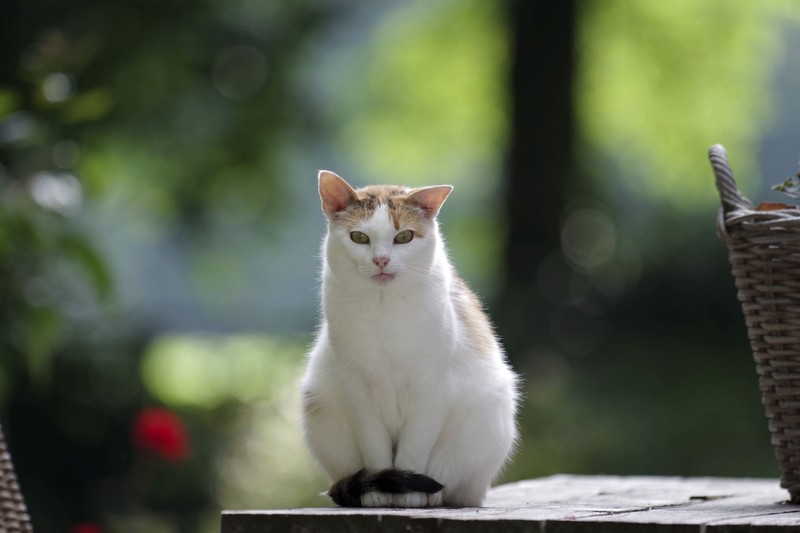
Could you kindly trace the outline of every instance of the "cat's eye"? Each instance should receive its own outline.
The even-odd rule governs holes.
[[[409,242],[413,239],[414,235],[413,231],[409,230],[405,230],[400,232],[395,236],[394,241],[397,244],[404,244]]]
[[[358,231],[353,231],[349,234],[352,241],[358,244],[365,244],[369,243],[369,237],[365,233]]]

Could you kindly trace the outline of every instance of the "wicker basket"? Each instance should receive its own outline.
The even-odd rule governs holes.
[[[800,209],[757,211],[748,199],[739,193],[723,147],[716,144],[708,151],[721,201],[717,226],[719,235],[727,244],[732,271],[746,323],[773,445],[782,474],[781,486],[789,491],[792,503],[800,503]]]
[[[7,450],[2,430],[0,427],[0,533],[25,533],[32,532],[31,522],[15,475],[10,455]]]

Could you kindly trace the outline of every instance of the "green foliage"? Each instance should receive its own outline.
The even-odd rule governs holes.
[[[0,372],[15,376],[29,374],[33,381],[42,385],[47,381],[54,352],[64,341],[64,329],[63,306],[84,286],[92,289],[100,300],[110,298],[112,289],[110,275],[106,266],[97,253],[64,216],[38,206],[26,194],[8,183],[0,192],[3,209],[0,209],[0,298],[4,303],[0,315],[0,355]],[[0,400],[10,392],[4,388],[0,390]],[[17,380],[11,377],[7,382],[7,387]]]
[[[195,407],[212,409],[231,401],[246,403],[273,397],[295,380],[304,350],[304,343],[293,343],[283,339],[262,335],[203,336],[199,335],[174,335],[158,337],[145,352],[142,364],[143,382],[155,398],[167,405],[178,407]]]
[[[752,184],[756,143],[773,110],[769,107],[773,69],[781,53],[776,23],[795,9],[790,3],[715,0],[706,2],[683,0],[664,3],[619,1],[581,2],[580,22],[580,64],[576,95],[582,132],[591,148],[609,155],[624,171],[617,178],[639,198],[665,201],[684,210],[716,201],[716,192],[703,177],[709,174],[703,150],[719,141],[736,157],[737,175],[745,188]]]
[[[506,138],[507,114],[505,91],[508,64],[505,31],[499,2],[469,1],[413,5],[394,9],[377,27],[366,46],[360,45],[351,62],[362,66],[366,73],[349,90],[339,92],[337,106],[346,117],[336,117],[345,124],[337,140],[343,151],[352,154],[370,180],[413,185],[430,184],[432,179],[448,179],[457,184],[485,180],[486,184],[477,187],[486,191],[495,181],[499,159]]]
[[[171,335],[158,338],[146,349],[141,368],[143,383],[152,395],[164,404],[180,409],[195,409],[206,413],[225,412],[230,435],[214,453],[214,466],[217,496],[220,506],[227,507],[293,506],[302,503],[318,506],[330,503],[317,495],[326,483],[305,450],[300,431],[299,400],[296,384],[299,380],[306,343],[268,335],[239,334],[235,335]]]
[[[782,182],[773,186],[772,189],[793,198],[800,198],[800,174],[788,178]]]
[[[277,221],[284,205],[276,168],[281,137],[303,131],[312,121],[292,84],[294,56],[311,33],[330,17],[328,8],[315,2],[166,2],[125,5],[81,0],[68,4],[14,2],[0,19],[0,300],[0,404],[21,452],[16,455],[31,510],[38,530],[63,530],[76,521],[99,520],[115,531],[196,531],[218,521],[213,510],[216,451],[223,448],[226,421],[246,414],[226,412],[226,402],[214,403],[218,389],[191,365],[175,370],[175,362],[187,361],[185,344],[163,340],[154,347],[174,360],[157,368],[175,379],[175,388],[144,371],[145,387],[133,372],[148,335],[100,305],[109,302],[115,288],[111,272],[88,235],[84,206],[101,197],[123,217],[123,206],[136,205],[139,216],[130,229],[153,234],[181,226],[186,233],[203,236],[208,224],[251,225]],[[192,460],[180,466],[158,464],[131,452],[129,429],[132,411],[155,402],[179,405],[195,440]],[[224,397],[264,401],[259,372],[278,378],[276,364],[266,369],[254,349],[274,350],[272,344],[238,338],[226,344],[236,364],[227,378],[243,380],[236,389],[230,381]],[[230,265],[211,262],[196,268],[201,285]],[[203,399],[186,382],[192,378],[205,388]],[[212,370],[219,361],[206,352],[201,362]],[[105,334],[114,327],[126,330],[122,335]],[[143,368],[152,367],[157,356],[146,358]],[[213,285],[209,298],[225,293]],[[288,410],[292,400],[284,399],[280,409]],[[125,495],[123,503],[107,493]],[[273,421],[273,410],[262,414]]]

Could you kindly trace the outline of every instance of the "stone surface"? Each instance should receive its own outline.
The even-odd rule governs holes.
[[[344,532],[367,531],[396,532],[501,532],[571,533],[592,532],[615,533],[654,533],[689,532],[694,533],[800,531],[800,506],[786,504],[789,494],[779,488],[777,480],[705,478],[632,477],[560,475],[503,485],[492,490],[484,507],[455,509],[355,509],[321,508],[222,512],[221,533],[306,532]]]

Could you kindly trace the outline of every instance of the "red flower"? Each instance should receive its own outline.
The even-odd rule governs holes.
[[[160,408],[148,408],[140,411],[135,419],[132,430],[133,442],[140,449],[153,452],[162,458],[169,461],[181,461],[187,457],[189,450],[189,438],[184,424],[176,415],[168,410]]]
[[[70,527],[70,533],[102,533],[102,529],[97,525],[93,523],[87,522],[84,522],[75,524]]]

